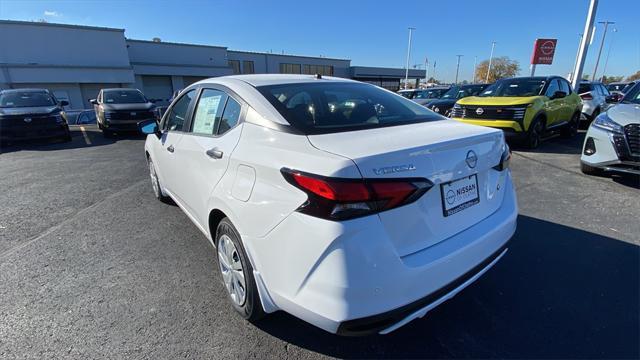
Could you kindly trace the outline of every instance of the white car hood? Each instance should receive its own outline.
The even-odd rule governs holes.
[[[623,126],[633,123],[640,123],[640,105],[636,104],[617,104],[607,111],[607,115],[614,121],[620,125]]]

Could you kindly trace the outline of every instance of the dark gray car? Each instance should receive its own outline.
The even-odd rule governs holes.
[[[147,120],[156,119],[155,105],[152,101],[148,100],[140,90],[128,88],[111,88],[109,89],[102,89],[99,93],[97,99],[89,100],[94,106],[98,127],[102,130],[105,137],[110,137],[113,133],[126,132],[138,132],[138,123]]]

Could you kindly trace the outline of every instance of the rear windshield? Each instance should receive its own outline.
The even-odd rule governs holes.
[[[360,83],[320,82],[318,83],[303,83],[263,86],[257,88],[292,126],[306,134],[313,134],[339,132],[399,125],[444,119],[422,106],[404,98],[372,85]]]
[[[589,92],[592,90],[590,84],[586,84],[582,83],[584,84],[580,84],[578,89],[578,93],[581,94]]]
[[[540,94],[545,84],[545,80],[532,78],[518,78],[514,79],[510,79],[500,80],[485,89],[479,96],[484,97],[524,97],[541,95]]]
[[[428,90],[424,90],[417,93],[416,94],[414,98],[417,99],[434,99],[439,98],[449,90],[447,89],[426,89]]]
[[[115,103],[146,103],[147,101],[143,94],[137,90],[110,90],[103,93],[104,98],[103,102],[108,104]]]
[[[51,95],[46,92],[36,92],[32,91],[22,92],[12,92],[14,91],[0,94],[0,107],[4,108],[23,107],[34,107],[51,106],[55,105],[55,101]]]

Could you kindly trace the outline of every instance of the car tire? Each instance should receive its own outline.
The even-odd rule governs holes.
[[[544,131],[544,121],[540,118],[536,118],[530,125],[526,137],[525,142],[525,146],[530,149],[536,149],[540,144],[542,135]]]
[[[260,301],[259,295],[253,274],[253,269],[242,244],[240,235],[228,218],[224,218],[220,222],[217,227],[215,235],[215,240],[218,263],[222,282],[232,306],[241,317],[251,322],[255,321],[263,317],[265,314]]]
[[[111,130],[105,129],[103,127],[102,131],[104,139],[105,138],[113,138],[114,134]]]
[[[594,167],[588,165],[581,161],[580,166],[581,172],[587,175],[592,175],[599,176],[603,175],[604,171],[600,168]]]
[[[580,115],[579,113],[575,113],[572,117],[568,124],[566,126],[562,128],[561,132],[561,136],[564,138],[571,138],[577,135],[578,131],[578,128],[580,120]]]
[[[149,172],[152,184],[152,187],[155,197],[159,200],[164,203],[172,203],[172,199],[170,197],[163,194],[161,185],[160,184],[154,164],[151,158],[149,156],[148,161]]]
[[[71,132],[67,132],[67,134],[62,137],[62,141],[65,142],[70,142],[72,141],[72,137],[70,133]]]

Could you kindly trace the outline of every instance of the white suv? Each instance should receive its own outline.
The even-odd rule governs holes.
[[[327,331],[340,334],[387,333],[421,316],[476,280],[505,254],[507,243],[516,229],[517,205],[509,168],[510,153],[501,131],[459,123],[445,118],[401,96],[369,84],[331,77],[291,75],[243,75],[207,79],[187,87],[173,102],[159,123],[140,124],[143,132],[148,133],[145,149],[155,196],[162,200],[173,199],[217,249],[219,269],[233,307],[247,320],[256,320],[266,313],[283,310]]]
[[[606,99],[610,94],[609,90],[601,83],[597,82],[586,82],[584,81],[580,83],[578,91],[583,103],[582,112],[586,119],[590,122],[594,120],[600,113],[606,110],[607,106]]]

